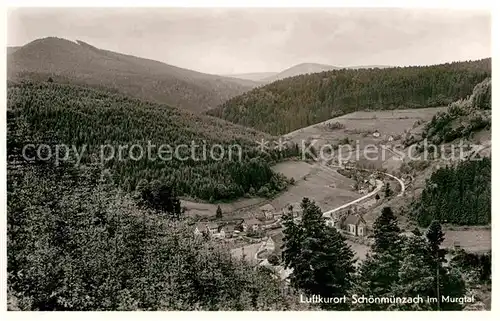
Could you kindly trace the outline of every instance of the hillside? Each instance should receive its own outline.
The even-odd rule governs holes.
[[[446,105],[471,93],[475,85],[491,75],[491,58],[475,61],[459,62],[419,67],[402,67],[378,69],[341,69],[287,78],[253,90],[229,100],[217,108],[207,112],[211,115],[273,134],[282,134],[345,114],[356,111],[429,107]]]
[[[63,144],[69,148],[69,156],[80,163],[106,168],[114,180],[128,192],[153,180],[171,186],[178,194],[211,201],[232,199],[257,193],[262,189],[267,196],[285,188],[287,184],[284,177],[273,172],[270,167],[277,159],[297,154],[298,150],[263,154],[256,149],[255,141],[262,139],[273,139],[271,136],[212,117],[190,113],[170,106],[133,99],[120,95],[76,86],[51,83],[31,84],[13,84],[8,85],[8,114],[9,136],[8,146],[9,154],[21,154],[22,143],[47,144],[53,148],[57,145]],[[47,162],[56,162],[53,156]],[[31,153],[36,153],[33,147]]]
[[[103,179],[101,171],[95,168],[76,168],[72,163],[56,166],[49,163],[31,163],[13,160],[9,152],[7,183],[7,237],[8,249],[7,310],[55,311],[138,310],[144,311],[165,310],[270,310],[309,309],[304,305],[299,305],[297,298],[286,293],[281,281],[241,260],[232,257],[226,246],[195,236],[186,221],[172,221],[156,212],[137,206],[133,198]],[[22,136],[9,136],[14,143],[23,143]]]
[[[240,79],[249,80],[261,83],[270,83],[274,81],[283,79],[289,77],[305,74],[311,73],[315,73],[325,71],[339,69],[343,69],[341,67],[312,63],[302,63],[289,68],[281,72],[266,72],[252,73],[234,74],[222,75],[228,77],[232,77]],[[350,69],[357,69],[380,68],[388,68],[391,66],[379,65],[365,65],[361,66],[344,67]]]
[[[50,76],[55,82],[78,84],[109,88],[134,97],[167,104],[197,112],[204,111],[217,106],[232,97],[238,95],[255,87],[256,83],[248,80],[238,79],[205,74],[186,69],[180,68],[156,61],[132,56],[97,48],[80,41],[74,42],[63,39],[50,37],[33,41],[8,54],[8,79],[15,80],[28,78],[34,80],[46,81]]]

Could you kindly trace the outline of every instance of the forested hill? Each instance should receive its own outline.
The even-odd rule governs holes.
[[[430,66],[412,67],[402,67],[379,69],[341,69],[287,78],[253,90],[231,99],[215,109],[207,112],[212,115],[273,134],[283,134],[344,114],[360,110],[374,110],[406,108],[414,108],[446,105],[471,93],[475,85],[491,75],[491,58],[476,61],[458,62]]]
[[[226,246],[193,235],[193,227],[182,221],[169,219],[167,215],[137,205],[135,199],[115,188],[112,183],[102,179],[100,171],[95,168],[76,168],[70,163],[57,166],[47,163],[9,162],[7,180],[7,234],[8,242],[7,292],[8,310],[46,311],[159,310],[271,310],[308,309],[306,305],[298,305],[296,296],[286,294],[281,281],[241,260],[232,257]],[[22,143],[23,136],[9,136],[11,142]]]
[[[56,82],[91,86],[111,89],[134,97],[167,104],[197,112],[204,111],[215,107],[228,99],[251,89],[258,84],[252,81],[206,74],[166,64],[161,62],[123,54],[98,48],[81,41],[74,42],[65,39],[50,37],[36,40],[16,49],[10,49],[8,57],[8,79],[13,80],[26,79],[46,81],[50,77]]]
[[[174,107],[129,98],[121,95],[76,86],[51,83],[11,83],[8,87],[8,146],[9,156],[19,156],[24,146],[32,143],[36,148],[42,144],[50,145],[54,154],[55,146],[63,144],[70,147],[69,155],[74,161],[77,157],[75,149],[83,156],[80,163],[103,166],[126,191],[133,191],[137,186],[154,180],[172,187],[179,194],[207,200],[220,200],[237,198],[263,190],[269,195],[286,187],[285,178],[271,171],[270,167],[275,160],[298,153],[298,149],[266,154],[258,152],[255,141],[262,139],[271,140],[272,136],[209,116],[190,113]],[[33,155],[37,149],[33,148],[27,151]],[[47,162],[56,161],[53,156]],[[239,150],[237,146],[241,147],[241,162]],[[49,150],[43,148],[45,155]],[[59,150],[64,155],[65,149]]]

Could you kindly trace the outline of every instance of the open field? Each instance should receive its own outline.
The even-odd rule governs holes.
[[[335,171],[322,168],[317,164],[313,165],[302,161],[287,161],[274,166],[273,170],[295,180],[295,184],[289,186],[287,190],[281,193],[273,199],[269,200],[262,198],[241,199],[234,202],[228,203],[213,204],[183,200],[181,202],[186,209],[186,215],[191,216],[214,216],[218,205],[222,208],[223,214],[227,214],[231,217],[236,217],[241,218],[250,216],[258,207],[264,204],[269,203],[279,210],[291,203],[300,202],[304,196],[314,200],[324,210],[330,209],[348,202],[362,196],[352,190],[351,186],[355,181],[341,175]]]
[[[403,133],[405,129],[411,129],[416,121],[430,121],[437,112],[445,110],[448,107],[435,107],[431,108],[425,108],[402,110],[355,112],[338,117],[291,132],[284,136],[294,141],[311,138],[320,138],[321,140],[340,139],[346,137],[352,138],[363,135],[365,133],[370,133],[376,130],[380,133],[380,139],[385,135],[395,135]],[[328,124],[333,124],[338,122],[346,127],[332,130],[328,128]]]
[[[445,107],[435,107],[433,108],[425,108],[406,110],[376,111],[370,112],[357,112],[345,115],[335,118],[304,128],[294,131],[285,135],[286,138],[300,145],[305,141],[316,141],[314,145],[318,150],[325,145],[330,145],[345,144],[344,140],[349,139],[351,147],[351,152],[345,147],[335,152],[334,160],[338,160],[338,154],[342,155],[342,159],[351,159],[376,168],[380,168],[384,165],[384,161],[392,158],[395,155],[389,151],[380,149],[378,153],[378,158],[374,153],[370,153],[366,157],[363,153],[365,146],[372,144],[376,146],[387,143],[391,136],[394,140],[391,144],[399,143],[398,136],[403,134],[405,130],[409,130],[413,128],[417,122],[423,122],[430,121],[436,113],[447,108]],[[339,124],[337,129],[332,129],[328,126],[332,124]],[[379,133],[378,137],[372,136],[375,131]],[[376,160],[368,160],[367,157],[371,158],[377,158]],[[359,151],[358,157],[356,151]]]
[[[200,216],[202,217],[215,215],[218,205],[220,206],[223,213],[230,213],[247,207],[251,207],[258,204],[262,203],[266,199],[255,197],[257,198],[243,199],[237,200],[233,202],[229,203],[225,203],[213,204],[201,202],[197,202],[186,200],[181,200],[181,206],[186,208],[185,214],[188,216]]]
[[[300,161],[287,161],[278,164],[272,167],[273,171],[281,173],[289,178],[294,178],[295,181],[302,179],[311,173],[315,167],[315,165],[310,164],[306,162]]]
[[[344,204],[360,197],[361,195],[353,191],[351,187],[355,182],[347,177],[341,175],[335,171],[320,167],[319,165],[310,165],[306,163],[308,165],[309,172],[300,180],[296,180],[295,184],[289,187],[288,190],[269,202],[276,208],[279,209],[286,207],[289,203],[301,202],[302,198],[307,197],[315,201],[318,206],[324,211]],[[305,168],[304,162],[293,161],[280,164],[275,170],[285,174],[291,172],[296,168],[298,172],[305,173]]]
[[[454,246],[455,244],[468,251],[473,252],[483,252],[491,250],[492,247],[491,242],[491,229],[475,229],[473,228],[469,230],[444,230],[445,236],[443,243],[443,247],[450,248]]]

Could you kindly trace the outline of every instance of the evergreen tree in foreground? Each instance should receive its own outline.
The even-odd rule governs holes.
[[[372,245],[371,252],[359,267],[355,291],[356,294],[368,296],[381,297],[395,295],[392,290],[394,284],[398,282],[401,257],[401,241],[400,230],[397,224],[397,220],[390,207],[384,207],[382,212],[373,225],[374,235],[374,244]],[[390,306],[386,304],[364,304],[353,308],[363,310],[386,310]]]
[[[426,236],[429,253],[430,269],[434,271],[434,279],[433,296],[438,298],[439,303],[433,308],[440,310],[461,310],[462,308],[459,304],[440,301],[442,298],[447,296],[452,297],[459,297],[465,295],[465,284],[460,274],[456,270],[448,268],[443,265],[446,261],[445,256],[445,250],[440,248],[444,238],[444,233],[442,232],[442,228],[438,221],[434,220],[429,226],[426,232]]]
[[[399,272],[400,278],[399,282],[394,286],[394,292],[401,296],[417,296],[438,298],[438,302],[427,302],[411,305],[392,306],[391,309],[404,310],[462,310],[462,305],[452,302],[446,302],[445,297],[456,298],[462,297],[465,293],[465,284],[460,274],[456,269],[443,266],[446,261],[444,257],[444,251],[439,247],[444,239],[444,235],[438,222],[433,222],[427,231],[425,238],[420,235],[414,235],[408,238],[403,246],[402,253],[403,258]]]
[[[286,267],[294,269],[290,279],[292,286],[303,291],[308,295],[319,295],[323,297],[341,297],[348,294],[353,282],[354,266],[355,261],[353,252],[346,243],[342,235],[335,229],[325,225],[320,208],[308,199],[304,198],[301,205],[303,210],[302,222],[294,223],[291,213],[283,217],[285,229],[285,233],[282,256]],[[349,308],[348,304],[323,304],[322,309],[345,310]]]
[[[465,294],[465,283],[456,269],[451,269],[443,265],[445,261],[444,252],[440,247],[444,237],[440,224],[436,222],[432,223],[424,236],[416,229],[411,237],[400,237],[396,220],[390,208],[384,208],[382,215],[377,219],[374,225],[375,242],[369,255],[359,268],[355,291],[358,294],[362,293],[366,296],[381,297],[422,297],[422,302],[410,304],[366,304],[357,306],[353,308],[363,310],[462,310],[462,305],[451,302],[441,301],[442,297],[459,298]],[[428,302],[427,297],[438,298],[438,302]]]
[[[400,244],[400,235],[401,231],[397,223],[397,219],[394,214],[390,207],[384,207],[381,214],[374,223],[373,227],[374,233],[375,242],[372,248],[374,252],[381,253],[388,251],[393,252],[399,252]]]

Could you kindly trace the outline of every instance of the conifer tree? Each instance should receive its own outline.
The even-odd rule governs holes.
[[[301,205],[304,214],[300,223],[294,223],[290,212],[284,219],[285,223],[283,251],[283,260],[286,266],[293,269],[290,279],[292,286],[303,291],[309,295],[319,295],[323,297],[339,297],[347,295],[352,285],[355,270],[354,265],[355,261],[353,251],[345,242],[344,238],[336,229],[326,226],[322,217],[322,213],[319,207],[308,199],[304,198]],[[325,304],[321,308],[344,310],[349,308],[348,304]]]
[[[402,238],[400,236],[400,230],[397,224],[397,220],[390,207],[385,207],[382,211],[381,215],[377,218],[373,226],[374,242],[368,255],[359,268],[357,278],[355,290],[357,294],[362,293],[368,296],[371,295],[375,297],[389,296],[393,294],[392,290],[395,283],[397,283],[399,278],[398,272],[400,267],[401,255],[400,251]],[[385,304],[369,304],[361,306],[354,306],[355,309],[383,310],[387,309],[389,305]]]
[[[216,218],[218,219],[222,219],[223,216],[222,211],[220,205],[217,206],[216,214]]]
[[[373,225],[374,239],[374,243],[372,247],[373,251],[378,253],[382,253],[388,251],[395,252],[399,251],[400,236],[399,235],[401,231],[397,223],[397,219],[394,214],[390,207],[384,207],[380,216],[376,220]]]
[[[447,297],[456,298],[463,296],[465,293],[465,283],[457,269],[443,266],[444,258],[444,252],[439,249],[444,236],[439,223],[435,222],[428,230],[426,234],[426,238],[420,235],[413,235],[406,240],[402,250],[402,258],[401,267],[399,271],[400,280],[394,285],[394,293],[406,296],[417,296],[437,298],[437,302],[428,302],[424,300],[423,303],[407,306],[392,306],[391,309],[404,310],[460,310],[464,307],[455,302],[448,302],[442,299]]]

